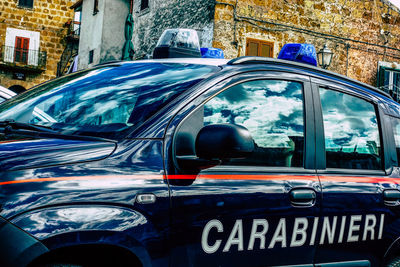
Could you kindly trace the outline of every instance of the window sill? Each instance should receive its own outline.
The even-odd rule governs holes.
[[[30,10],[34,10],[34,9],[33,5],[32,7],[27,6],[23,6],[17,5],[17,8],[22,9]]]

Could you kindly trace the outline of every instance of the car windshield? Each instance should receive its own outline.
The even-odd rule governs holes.
[[[141,63],[123,63],[102,66],[97,68],[73,74],[41,85],[0,105],[0,121],[11,120],[18,122],[47,126],[62,132],[71,132],[89,135],[110,137],[110,133],[120,133],[139,125],[183,92],[220,69],[214,66],[171,63],[146,62]]]

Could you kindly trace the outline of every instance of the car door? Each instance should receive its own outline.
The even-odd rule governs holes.
[[[333,262],[339,266],[378,266],[391,244],[398,236],[397,229],[399,224],[395,214],[399,212],[398,204],[399,196],[398,179],[389,175],[392,171],[388,136],[393,135],[385,125],[386,119],[377,99],[373,96],[358,90],[321,80],[314,79],[313,94],[315,102],[317,139],[316,143],[317,171],[322,187],[322,206],[320,235],[315,260],[316,266],[330,266]]]
[[[166,135],[166,163],[171,194],[172,220],[171,246],[172,250],[171,266],[269,266],[301,264],[305,266],[312,266],[314,256],[316,232],[315,218],[319,215],[321,202],[319,182],[314,169],[314,115],[308,77],[288,73],[255,72],[236,76],[212,87],[197,98],[192,100],[172,121]],[[179,161],[181,156],[195,156],[195,142],[197,134],[203,126],[219,123],[234,124],[246,127],[252,135],[256,147],[251,156],[241,159],[224,160],[220,165],[197,172]]]

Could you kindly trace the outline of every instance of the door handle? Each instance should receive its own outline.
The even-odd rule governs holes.
[[[400,191],[396,189],[386,189],[388,190],[384,190],[383,195],[384,200],[384,204],[388,206],[399,206],[400,204]]]
[[[292,204],[297,207],[310,207],[314,205],[315,204],[316,196],[316,192],[312,189],[306,189],[302,188],[300,189],[294,189],[290,191],[290,199]]]

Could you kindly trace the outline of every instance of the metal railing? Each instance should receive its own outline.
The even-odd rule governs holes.
[[[68,28],[68,36],[71,37],[75,38],[79,38],[80,32],[80,28],[81,23],[78,21],[68,21],[66,24],[66,25]]]
[[[14,47],[10,46],[1,46],[0,60],[2,63],[38,69],[43,69],[46,67],[47,53],[39,50],[35,50],[19,48]]]

